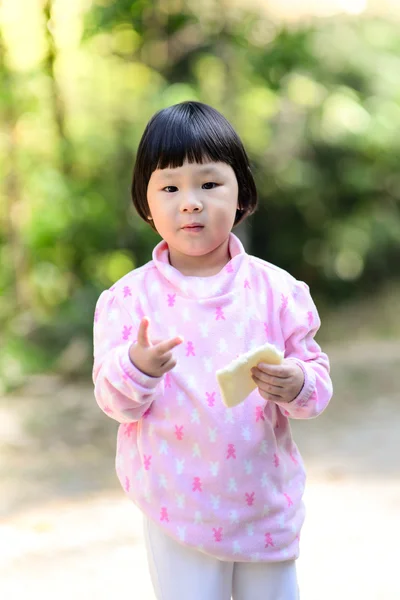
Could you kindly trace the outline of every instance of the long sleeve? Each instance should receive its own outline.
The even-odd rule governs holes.
[[[291,296],[283,298],[282,319],[282,327],[285,340],[285,358],[293,360],[300,366],[304,374],[304,385],[298,396],[291,403],[278,403],[284,415],[297,419],[307,419],[315,417],[322,413],[327,406],[332,396],[332,383],[329,374],[330,370],[328,357],[321,349],[314,338],[320,326],[320,319],[315,305],[310,295],[308,286],[304,282],[295,281]]]
[[[163,378],[154,378],[146,375],[137,369],[129,359],[129,348],[134,341],[139,323],[138,316],[130,314],[113,292],[107,290],[103,292],[97,302],[94,321],[94,359],[93,372],[94,392],[96,400],[101,409],[110,417],[121,423],[134,422],[139,420],[150,406],[159,390]]]

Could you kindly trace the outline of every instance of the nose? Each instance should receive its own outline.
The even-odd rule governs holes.
[[[194,192],[184,192],[180,208],[182,212],[186,212],[190,213],[197,212],[201,212],[203,208],[202,203]]]

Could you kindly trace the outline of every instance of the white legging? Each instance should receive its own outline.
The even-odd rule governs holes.
[[[184,546],[163,533],[157,525],[145,518],[144,523],[144,534],[151,578],[157,600],[232,600],[299,600],[295,561],[274,563],[232,562],[221,561],[201,552]]]

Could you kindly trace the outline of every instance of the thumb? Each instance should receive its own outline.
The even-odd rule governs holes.
[[[151,343],[149,337],[149,330],[150,322],[148,317],[144,317],[141,321],[138,329],[137,338],[137,343],[142,346],[145,347],[151,347]]]

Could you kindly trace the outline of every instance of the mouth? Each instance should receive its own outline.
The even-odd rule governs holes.
[[[199,223],[192,223],[182,227],[182,228],[184,231],[195,232],[201,231],[204,227],[205,226]]]

